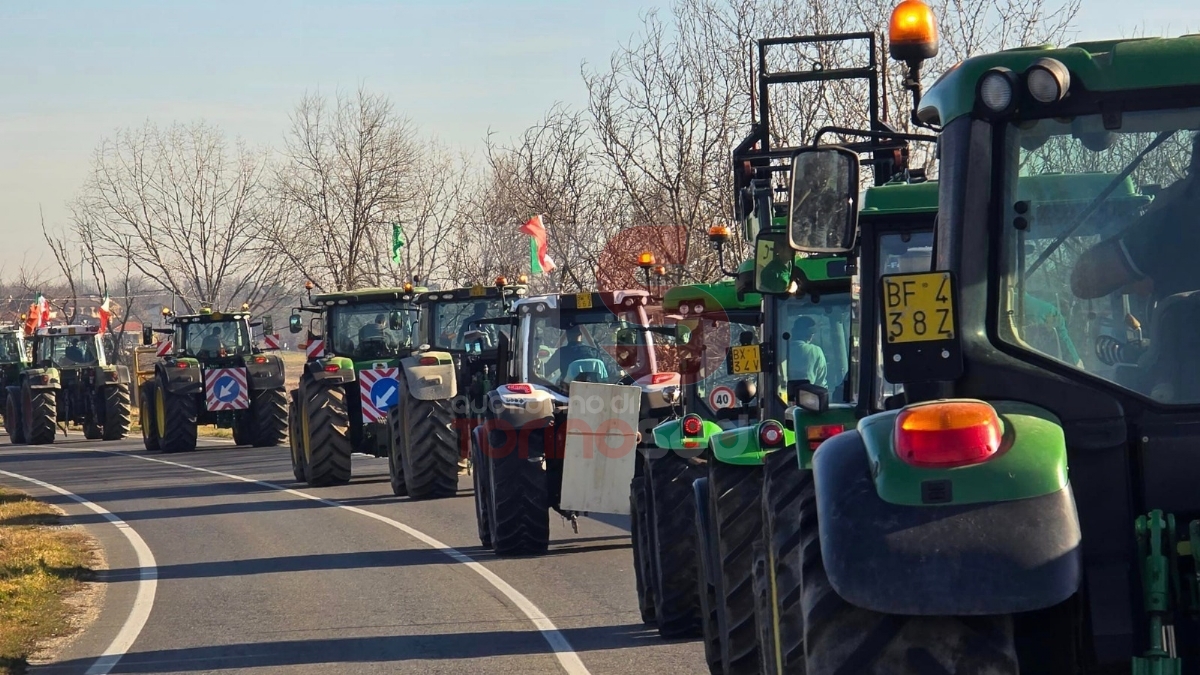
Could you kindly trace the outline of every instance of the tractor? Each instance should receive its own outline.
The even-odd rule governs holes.
[[[16,418],[10,414],[8,407],[8,386],[19,382],[20,373],[28,366],[29,359],[23,332],[19,327],[5,326],[0,328],[0,395],[4,404],[2,408],[5,416],[5,429],[11,438],[16,427],[9,421],[11,417]],[[18,402],[14,400],[13,405],[17,406]]]
[[[799,444],[799,599],[806,673],[1008,673],[1197,675],[1200,663],[1200,464],[1192,450],[1200,405],[1200,364],[1193,338],[1200,305],[1189,223],[1200,178],[1200,37],[1124,39],[1010,50],[968,58],[921,93],[920,67],[938,51],[933,12],[919,0],[904,0],[891,15],[889,50],[905,67],[915,121],[939,132],[940,178],[930,266],[920,271],[888,270],[881,236],[872,241],[857,209],[860,154],[832,144],[800,148],[789,160],[791,177],[806,189],[789,191],[788,231],[759,233],[758,246],[804,253],[848,253],[861,243],[860,269],[873,272],[861,285],[860,392],[894,391],[879,401],[853,427],[811,446]],[[797,398],[794,425],[826,408],[827,393],[811,388]]]
[[[248,305],[244,304],[239,311],[216,312],[207,304],[194,314],[177,314],[169,308],[163,309],[164,328],[143,327],[143,345],[153,344],[154,332],[170,336],[158,343],[159,360],[154,364],[154,376],[141,385],[140,402],[143,442],[147,450],[172,453],[196,450],[199,425],[208,424],[231,429],[235,444],[259,447],[276,446],[283,442],[287,429],[284,364],[277,355],[265,353],[253,339],[253,328],[260,325],[265,336],[274,334],[270,316],[252,323]]]
[[[401,362],[414,351],[418,317],[417,294],[426,290],[408,283],[398,288],[373,288],[309,295],[308,304],[294,309],[289,319],[289,330],[296,334],[304,330],[302,312],[311,315],[307,331],[306,352],[308,358],[297,389],[289,393],[288,412],[293,473],[296,480],[316,487],[347,483],[351,477],[351,455],[356,452],[377,457],[390,457],[393,443],[387,412],[398,402],[402,383]],[[312,282],[305,284],[311,294]]]
[[[81,424],[86,439],[110,441],[124,439],[130,428],[130,377],[126,366],[108,363],[102,335],[98,326],[62,325],[37,328],[31,340],[31,357],[29,365],[17,375],[15,383],[7,386],[6,424],[12,443],[46,444],[54,442],[59,424]]]
[[[515,286],[499,276],[494,285],[432,291],[417,294],[415,300],[420,310],[418,347],[400,361],[404,377],[398,379],[397,403],[387,410],[390,431],[389,472],[394,494],[415,499],[444,498],[457,494],[459,474],[467,469],[469,453],[466,442],[477,421],[481,419],[485,396],[496,384],[497,331],[505,328],[494,320],[506,315],[513,301],[527,294],[523,276]]]
[[[553,509],[578,529],[578,515],[588,513],[629,514],[631,483],[641,440],[678,404],[679,373],[659,372],[647,312],[649,294],[641,289],[538,296],[514,301],[513,339],[501,332],[497,335],[499,386],[487,393],[484,422],[474,429],[471,437],[477,489],[475,495],[480,544],[500,555],[545,554],[549,540],[549,509]]]

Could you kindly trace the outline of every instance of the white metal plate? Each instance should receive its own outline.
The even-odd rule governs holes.
[[[642,389],[638,387],[586,382],[572,382],[570,386],[564,454],[561,509],[589,513],[630,514],[629,488],[633,475],[637,454],[636,439]]]

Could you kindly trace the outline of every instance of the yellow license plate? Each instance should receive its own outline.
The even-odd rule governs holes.
[[[576,304],[578,309],[589,309],[593,307],[591,293],[578,293],[576,296]]]
[[[474,285],[470,290],[470,295],[473,297],[480,297],[486,294],[485,288],[481,285]]]
[[[885,318],[885,331],[889,343],[904,343],[949,340],[954,338],[953,287],[950,274],[945,272],[890,275],[881,278]]]
[[[761,371],[760,346],[756,345],[733,346],[731,349],[732,361],[732,373],[737,375],[757,373]]]

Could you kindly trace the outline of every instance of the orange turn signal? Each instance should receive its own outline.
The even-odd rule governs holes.
[[[946,468],[977,464],[988,460],[999,451],[1003,432],[1001,422],[994,408],[982,401],[944,401],[916,405],[902,410],[897,416],[895,431],[895,447],[900,459],[914,466],[933,468]]]

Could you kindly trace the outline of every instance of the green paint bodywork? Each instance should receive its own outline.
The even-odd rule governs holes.
[[[795,442],[795,435],[793,431],[784,427],[784,444],[777,448],[769,449],[762,448],[759,443],[759,429],[764,422],[760,421],[750,425],[725,431],[712,435],[708,441],[713,456],[716,460],[726,464],[746,466],[762,466],[768,454],[791,447]]]
[[[936,210],[938,205],[938,183],[934,179],[920,183],[893,182],[880,186],[868,188],[860,205],[860,215],[876,216],[919,212],[926,212]]]
[[[982,55],[965,60],[941,76],[923,95],[918,106],[919,114],[923,120],[944,126],[956,118],[971,113],[975,106],[977,82],[984,72],[994,67],[1006,67],[1021,75],[1036,59],[1045,57],[1057,59],[1069,69],[1073,85],[1082,84],[1089,92],[1106,92],[1188,86],[1200,82],[1200,34],[1175,38],[1150,38],[1101,41],[1078,43],[1062,48],[1048,46],[1026,47]]]
[[[853,405],[847,404],[831,405],[829,409],[820,413],[812,412],[795,406],[791,408],[793,425],[794,429],[806,429],[811,426],[843,424],[847,430],[855,428],[857,420],[856,411]],[[795,434],[795,446],[799,465],[801,469],[811,469],[813,451],[809,447],[807,433]]]
[[[663,301],[663,310],[668,311],[676,311],[682,302],[699,300],[704,302],[707,307],[726,309],[758,309],[761,305],[761,296],[757,293],[746,293],[743,300],[738,299],[735,282],[731,280],[724,280],[718,282],[706,284],[692,284],[673,287],[665,293]],[[751,269],[754,264],[750,261]]]
[[[683,443],[684,438],[682,432],[682,419],[678,418],[664,421],[653,428],[653,439],[658,448],[669,450],[692,451],[708,446],[709,440],[712,436],[722,432],[721,427],[714,422],[702,419],[702,428],[701,435],[688,437],[689,440],[694,440],[699,443],[694,447],[685,447]]]
[[[1046,495],[1063,489],[1068,483],[1065,440],[1060,420],[1047,410],[1028,404],[1010,401],[989,402],[1000,416],[1004,431],[1003,449],[993,458],[980,464],[944,469],[915,467],[904,462],[895,454],[893,442],[896,417],[900,411],[889,411],[875,414],[859,420],[858,429],[868,454],[877,492],[884,501],[899,505],[922,506],[921,483],[932,480],[945,480],[951,483],[952,504],[961,504],[1008,501]]]

